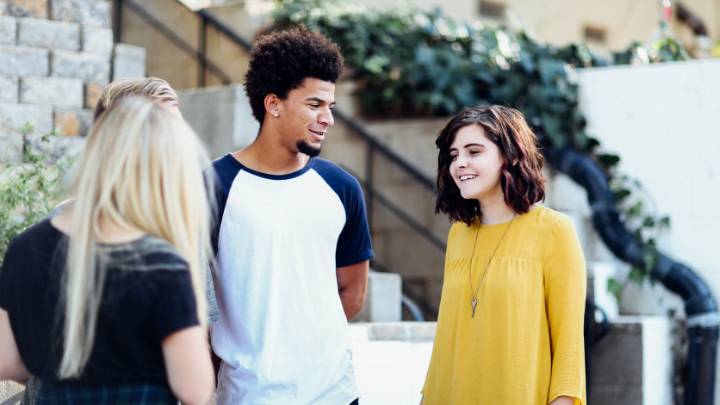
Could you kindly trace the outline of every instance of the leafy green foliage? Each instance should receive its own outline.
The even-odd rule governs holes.
[[[644,46],[639,42],[633,42],[626,50],[619,52],[613,54],[614,63],[619,65],[630,64],[645,64],[688,60],[690,57],[684,48],[678,41],[671,37],[666,37],[657,40],[651,44],[649,48]]]
[[[70,164],[72,157],[66,157],[54,163],[48,162],[46,157],[34,147],[28,139],[33,130],[31,125],[26,125],[22,131],[25,140],[21,162],[5,165],[0,172],[0,264],[11,239],[31,225],[46,216],[59,201],[61,190],[61,181],[63,176]],[[37,141],[41,147],[49,144],[51,137],[56,136],[51,133],[40,137]]]
[[[371,117],[426,117],[450,115],[469,105],[496,104],[509,105],[521,110],[538,134],[542,145],[548,147],[570,146],[593,157],[606,170],[623,215],[630,228],[647,246],[648,254],[654,257],[655,234],[670,222],[665,218],[657,217],[642,202],[632,201],[638,187],[628,187],[629,179],[618,170],[619,156],[601,151],[599,141],[586,132],[587,121],[578,108],[578,85],[575,78],[575,68],[611,65],[581,44],[557,47],[537,42],[525,33],[478,23],[460,23],[446,17],[438,10],[428,12],[412,9],[381,11],[366,9],[360,3],[347,0],[277,0],[274,15],[274,28],[280,29],[301,24],[312,30],[323,32],[341,48],[352,78],[357,82],[357,95],[365,115]],[[663,37],[647,49],[638,44],[632,44],[627,51],[614,55],[613,64],[646,63],[687,59],[687,54],[676,40]],[[644,268],[630,278],[640,281],[650,271],[653,260],[646,260]]]

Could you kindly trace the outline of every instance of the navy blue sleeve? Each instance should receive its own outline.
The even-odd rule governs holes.
[[[213,251],[217,255],[220,227],[229,192],[235,177],[239,171],[241,167],[235,159],[229,154],[212,162],[212,169],[205,178],[209,177],[213,183],[210,189],[213,195],[211,203],[213,207],[213,212],[211,224],[212,228],[210,234]]]
[[[344,207],[346,215],[346,221],[339,237],[336,252],[336,267],[342,267],[358,263],[372,258],[373,254],[371,238],[369,228],[363,191],[358,181],[351,175],[335,165],[325,160],[316,158],[313,167],[338,195]]]

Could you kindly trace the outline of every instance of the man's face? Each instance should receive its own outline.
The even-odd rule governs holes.
[[[276,111],[270,111],[270,119],[278,120],[278,127],[284,143],[288,149],[313,157],[319,154],[328,129],[334,124],[332,110],[335,105],[335,84],[314,78],[306,78],[299,87],[290,91],[284,100],[279,100]]]

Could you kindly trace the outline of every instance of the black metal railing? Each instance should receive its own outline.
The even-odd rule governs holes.
[[[399,219],[425,240],[444,253],[446,246],[445,241],[437,236],[424,225],[415,219],[403,209],[375,187],[370,176],[366,173],[365,181],[359,180],[368,198],[378,202],[381,206],[385,208]],[[359,176],[346,166],[341,166],[347,171],[355,177],[359,179]],[[369,153],[370,157],[373,154]],[[368,209],[369,213],[372,210]]]
[[[197,33],[199,40],[199,49],[196,49],[184,39],[176,33],[158,18],[149,12],[138,2],[134,0],[114,0],[113,14],[114,24],[114,37],[116,42],[122,41],[123,8],[125,7],[130,10],[142,20],[161,34],[176,47],[185,53],[191,56],[197,61],[199,66],[198,73],[198,87],[204,87],[206,82],[205,78],[208,72],[217,76],[223,84],[228,84],[233,83],[230,75],[223,70],[220,66],[214,63],[208,58],[207,51],[207,21],[205,16],[200,17],[200,28]],[[187,7],[184,4],[178,1],[183,7]]]

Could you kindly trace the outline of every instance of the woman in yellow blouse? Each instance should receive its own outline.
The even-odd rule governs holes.
[[[585,262],[573,225],[565,215],[535,204],[544,199],[543,159],[537,148],[537,139],[519,111],[507,107],[491,106],[466,109],[453,118],[441,132],[436,142],[439,152],[437,211],[447,214],[453,223],[449,233],[445,264],[443,289],[432,356],[423,391],[423,405],[499,404],[508,405],[578,405],[586,403],[583,334],[583,323],[586,282]]]

